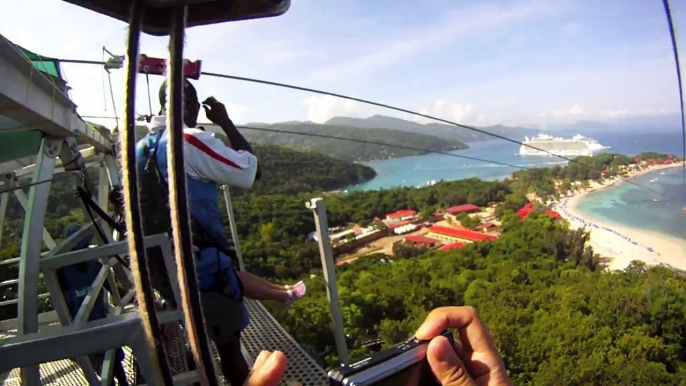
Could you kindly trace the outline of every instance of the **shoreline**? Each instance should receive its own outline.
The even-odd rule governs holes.
[[[579,203],[587,194],[615,187],[624,181],[616,177],[604,184],[592,183],[591,188],[577,192],[570,197],[562,198],[555,207],[570,224],[573,229],[584,228],[590,232],[590,245],[601,258],[606,259],[605,265],[607,270],[621,270],[626,268],[632,260],[640,260],[651,266],[661,264],[686,271],[686,240],[657,232],[614,223],[604,220],[600,220],[580,211],[578,207]],[[627,178],[633,178],[648,173],[682,166],[681,162],[670,165],[660,165],[630,174]]]

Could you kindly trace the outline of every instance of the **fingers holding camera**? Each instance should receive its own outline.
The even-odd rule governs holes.
[[[451,363],[452,368],[451,372],[445,373],[452,377],[464,370],[477,385],[510,385],[503,361],[487,328],[481,321],[475,309],[471,307],[444,307],[433,310],[427,317],[416,333],[417,338],[423,340],[432,340],[429,347],[430,352],[433,344],[444,349],[444,343],[434,343],[434,341],[445,341],[446,346],[450,346],[448,341],[440,335],[444,329],[457,329],[459,333],[459,340],[456,336],[454,349],[450,347],[453,355],[445,358],[455,358],[460,363],[459,367],[453,362],[437,361],[438,356],[434,357],[434,362],[438,367],[440,362],[443,369]],[[438,351],[434,354],[441,354],[449,355],[445,351]],[[437,378],[442,379],[440,374],[435,371]],[[454,383],[443,383],[452,385]]]
[[[435,376],[443,386],[475,386],[477,385],[466,369],[463,363],[457,355],[447,338],[443,336],[439,336],[432,339],[428,346],[427,357],[428,362]]]

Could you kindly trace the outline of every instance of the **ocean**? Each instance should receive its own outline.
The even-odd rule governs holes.
[[[409,157],[363,163],[376,170],[378,176],[369,182],[348,188],[348,190],[374,190],[402,186],[425,186],[433,181],[462,179],[476,177],[486,180],[504,179],[519,168],[437,154],[429,154],[421,156]],[[610,146],[612,152],[633,155],[647,151],[656,151],[680,155],[682,151],[681,146],[681,133],[676,130],[670,133],[599,133],[592,137],[605,146]],[[568,162],[558,157],[526,157],[518,155],[520,145],[502,140],[495,140],[470,143],[470,149],[450,152],[455,155],[471,157],[524,167],[544,167],[558,164],[564,165]]]
[[[665,233],[681,238],[686,238],[686,215],[682,210],[686,205],[686,191],[681,184],[682,169],[676,168],[660,172],[652,172],[634,179],[636,183],[660,192],[662,195],[626,183],[588,195],[579,203],[579,210],[590,217],[606,221]],[[348,188],[348,191],[361,190],[374,190],[402,186],[420,187],[442,180],[453,180],[476,177],[486,180],[504,179],[518,168],[435,154],[410,157],[364,163],[377,171],[378,176],[369,182]],[[612,147],[611,152],[632,155],[647,151],[656,151],[678,155],[682,154],[682,137],[678,130],[668,133],[601,133],[593,135],[601,144]],[[556,157],[524,157],[519,155],[519,145],[502,140],[469,143],[470,149],[451,152],[457,155],[461,155],[526,167],[544,167],[558,164],[563,165],[568,162]]]
[[[683,209],[686,205],[686,189],[683,184],[683,170],[679,167],[660,171],[656,170],[634,178],[630,181],[642,186],[633,185],[621,181],[617,186],[588,194],[579,202],[577,209],[585,215],[600,221],[650,230],[680,238],[686,240],[686,214]],[[648,187],[654,191],[646,190],[641,186]]]

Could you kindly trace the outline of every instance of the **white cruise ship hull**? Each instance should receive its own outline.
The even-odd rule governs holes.
[[[601,146],[596,148],[578,149],[558,149],[547,147],[539,146],[535,143],[528,143],[531,147],[525,146],[524,145],[520,146],[520,150],[519,154],[523,156],[549,156],[553,155],[558,156],[591,156],[608,151],[610,147]],[[537,150],[532,147],[535,147],[546,151]]]
[[[520,155],[527,156],[548,156],[552,155],[559,156],[568,156],[572,157],[581,156],[592,156],[602,152],[607,151],[611,147],[603,146],[597,141],[593,139],[579,135],[574,136],[573,138],[567,139],[559,137],[554,137],[544,134],[540,134],[534,138],[526,137],[520,148]]]

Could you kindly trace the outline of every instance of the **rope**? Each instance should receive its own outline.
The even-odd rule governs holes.
[[[107,112],[107,108],[106,91],[105,80],[104,75],[105,69],[103,68],[100,73],[101,74],[101,78],[103,97],[103,101],[104,111]],[[102,56],[102,63],[99,63],[104,66],[105,62],[104,63],[105,48],[103,45]]]
[[[116,107],[112,85],[111,76],[111,72],[107,71],[106,70],[109,84],[110,92],[111,99],[117,127],[121,127],[119,125],[119,121],[117,112]]]
[[[153,115],[152,108],[152,103],[151,99],[150,86],[149,75],[146,71],[145,77],[146,75],[147,91],[149,106],[149,111],[151,116]]]
[[[43,180],[35,182],[25,185],[17,186],[10,189],[4,190],[5,189],[0,189],[0,193],[4,193],[15,192],[13,191],[19,190],[46,183],[50,183],[54,181],[56,181],[56,179],[45,179],[47,180]]]
[[[682,143],[682,158],[686,160],[686,118],[684,110],[684,102],[682,80],[680,66],[676,33],[673,23],[672,16],[669,4],[669,0],[663,0],[666,15],[671,39],[676,69],[679,91],[679,97],[681,117]],[[686,163],[685,161],[682,171],[682,184],[686,187]]]
[[[144,0],[133,1],[127,44],[125,121],[123,131],[122,161],[124,192],[124,199],[131,268],[138,300],[141,320],[145,335],[146,344],[155,379],[147,379],[148,383],[171,385],[173,382],[161,339],[162,335],[154,305],[154,295],[149,274],[149,268],[147,263],[138,193],[138,185],[136,155],[135,120],[135,99],[137,62],[144,5]]]
[[[97,222],[87,200],[93,201],[88,197],[89,193],[83,188],[78,186],[77,191],[82,200],[87,213],[99,236],[104,244],[111,244],[105,233]],[[119,254],[115,255],[114,256],[119,263],[123,266],[130,270],[129,266],[126,262]],[[112,227],[107,218],[98,213],[99,217],[106,221]],[[121,233],[121,231],[118,226],[113,227],[113,229]],[[101,210],[103,209],[97,207]]]
[[[186,186],[186,175],[184,159],[183,117],[184,119],[183,102],[184,79],[183,66],[184,33],[188,6],[176,6],[172,13],[172,28],[169,47],[170,57],[168,68],[167,94],[169,98],[167,109],[168,147],[168,163],[169,199],[170,204],[173,242],[185,319],[191,350],[198,368],[197,373],[203,386],[218,386],[218,380],[215,370],[204,322],[196,273],[191,236],[191,229]]]

